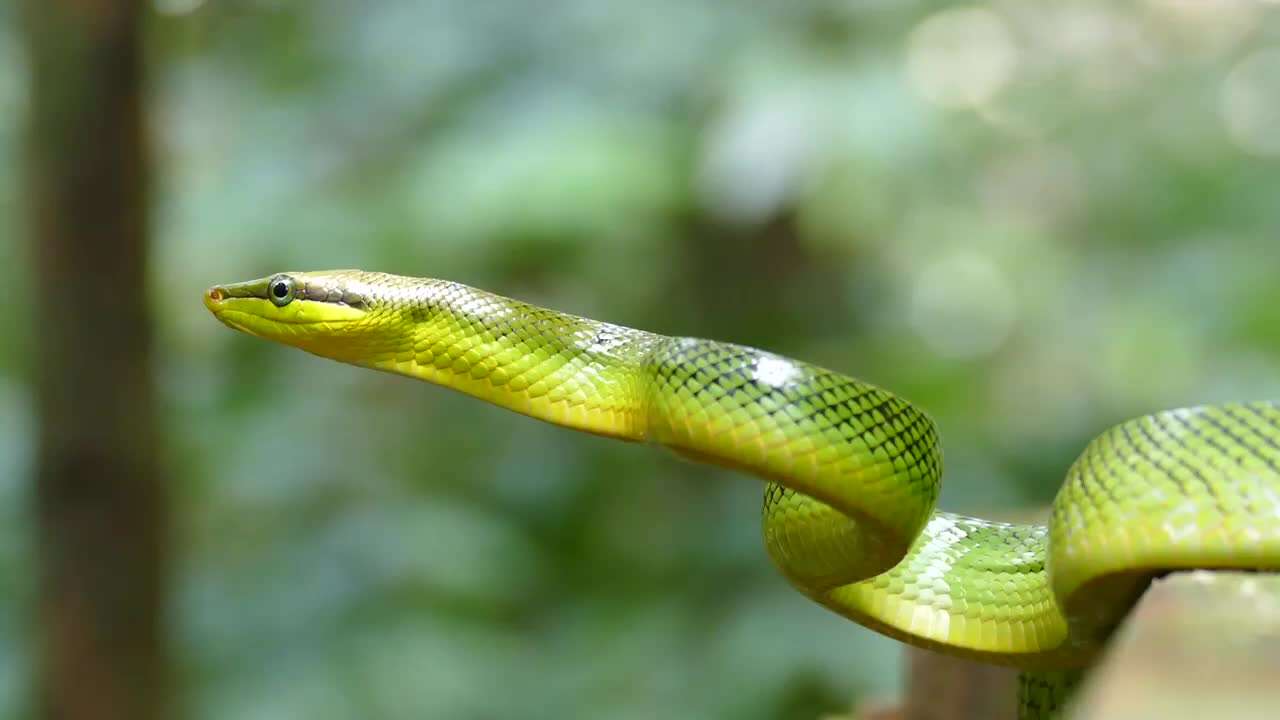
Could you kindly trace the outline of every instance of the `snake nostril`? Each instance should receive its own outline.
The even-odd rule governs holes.
[[[220,287],[216,286],[208,289],[208,296],[211,301],[221,301],[225,296],[223,289]]]

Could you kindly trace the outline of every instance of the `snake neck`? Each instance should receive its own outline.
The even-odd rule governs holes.
[[[375,299],[361,330],[346,332],[347,337],[361,337],[357,345],[319,354],[374,369],[409,376],[461,392],[526,415],[572,429],[630,441],[642,441],[648,436],[646,388],[642,376],[646,361],[663,338],[654,334],[546,309],[453,282],[423,279],[417,284]]]

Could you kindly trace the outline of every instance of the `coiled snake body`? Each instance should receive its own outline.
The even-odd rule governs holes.
[[[934,510],[943,466],[934,425],[920,409],[882,389],[845,375],[757,349],[710,340],[662,336],[541,308],[452,282],[348,270],[287,273],[208,289],[204,304],[227,326],[340,361],[426,380],[558,425],[625,440],[655,442],[696,460],[736,468],[766,479],[762,529],[768,553],[789,581],[809,598],[861,624],[914,645],[1037,671],[1062,671],[1086,665],[1153,575],[1179,568],[1280,568],[1280,408],[1270,403],[1205,406],[1157,413],[1123,423],[1095,438],[1069,469],[1047,525],[1008,525]],[[1062,675],[1046,673],[1024,683],[1024,716],[1052,712]]]

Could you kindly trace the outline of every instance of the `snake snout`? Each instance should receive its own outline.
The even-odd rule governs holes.
[[[206,308],[216,316],[223,307],[224,300],[228,299],[230,296],[226,288],[220,285],[215,285],[207,289],[204,294],[203,301]]]

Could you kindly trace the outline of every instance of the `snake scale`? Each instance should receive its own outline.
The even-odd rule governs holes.
[[[944,652],[1022,668],[1022,717],[1056,715],[1071,684],[1154,575],[1189,568],[1280,569],[1280,406],[1264,402],[1193,407],[1156,413],[1122,423],[1095,438],[1067,471],[1047,525],[999,523],[935,510],[943,458],[933,422],[918,408],[879,387],[833,371],[754,348],[703,339],[669,337],[542,308],[453,282],[353,270],[284,273],[208,289],[203,302],[218,320],[234,329],[347,363],[426,380],[557,425],[624,440],[653,442],[696,460],[745,471],[764,479],[763,533],[766,550],[782,573],[801,593],[841,615],[899,640]]]

